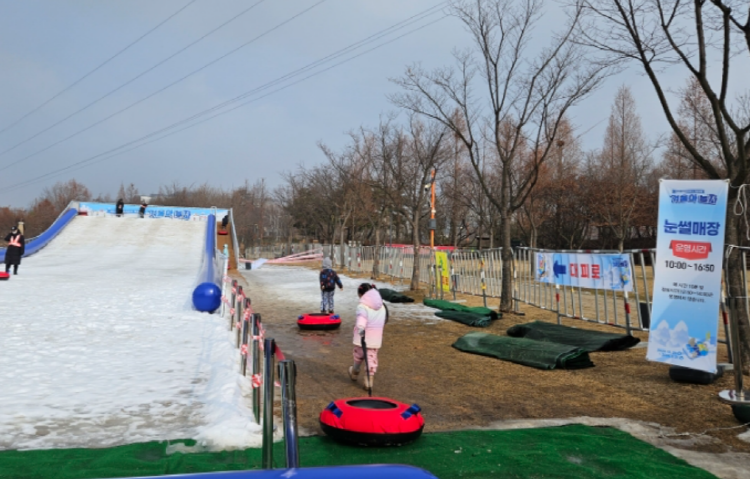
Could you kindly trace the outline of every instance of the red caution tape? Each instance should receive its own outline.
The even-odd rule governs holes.
[[[262,379],[260,374],[256,374],[251,376],[251,384],[252,388],[257,388],[261,387],[262,383]]]
[[[241,347],[241,356],[247,356],[248,352],[248,346],[245,344],[244,343]]]
[[[276,345],[275,350],[275,355],[278,361],[282,361],[286,359],[285,356],[281,350],[278,345]]]

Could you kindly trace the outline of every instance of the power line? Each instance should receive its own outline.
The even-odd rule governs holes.
[[[217,117],[295,85],[305,80],[323,73],[342,64],[346,63],[372,51],[391,43],[444,19],[447,14],[435,20],[409,31],[399,36],[317,72],[311,74],[303,78],[227,110],[215,114],[207,118],[143,143],[127,148],[132,145],[172,129],[180,124],[184,124],[201,115],[198,114],[140,138],[126,143],[120,146],[40,176],[8,187],[6,191],[29,185],[72,169],[78,170],[116,156],[123,154],[193,127]],[[263,89],[265,85],[256,89],[257,90]],[[116,151],[124,148],[128,149],[121,151]]]
[[[218,107],[212,108],[187,119],[180,121],[162,129],[126,143],[117,147],[90,157],[56,170],[7,187],[6,192],[42,181],[70,170],[78,170],[126,153],[173,135],[225,114],[295,85],[315,76],[319,75],[336,67],[360,57],[372,51],[387,45],[445,19],[447,14],[439,18],[358,54],[341,61],[324,69],[311,74],[291,83],[253,99],[247,101],[230,109],[223,111],[174,131],[168,132],[179,125],[188,122]],[[137,145],[134,145],[162,133],[166,134]],[[254,90],[266,89],[265,85]],[[274,84],[275,80],[266,85]]]
[[[295,70],[269,82],[193,115],[147,135],[141,139],[158,134],[193,120],[260,92],[274,86],[314,68],[362,47],[388,35],[420,21],[439,12],[443,5],[449,2],[447,0],[435,6],[431,7],[389,27],[324,57]]]
[[[112,114],[44,148],[19,159],[0,168],[3,171],[13,166],[52,148],[118,115],[143,102],[211,65],[275,30],[327,0],[322,0],[274,27],[224,55],[143,98]],[[448,0],[429,8],[390,27],[345,48],[311,64],[276,80],[272,83],[283,81],[287,77],[296,75],[307,69],[314,68],[318,64],[328,59],[343,55],[346,51],[360,46],[370,41],[387,35],[389,30],[398,30],[427,16],[435,14]],[[199,114],[205,114],[239,100],[256,92],[257,88],[240,96],[215,106]],[[259,88],[267,88],[273,85],[267,85]],[[192,117],[182,122],[193,119]]]
[[[160,93],[195,74],[263,37],[290,22],[328,0],[320,0],[317,3],[269,29],[247,42],[197,69],[147,96],[108,116],[44,148],[22,158],[1,168],[0,171],[7,169],[27,159],[37,155],[52,148],[57,145],[62,143],[126,111]]]
[[[10,129],[63,94],[100,69],[136,44],[180,13],[198,0],[192,0],[189,2],[148,31],[110,57],[93,69],[63,89],[47,100],[19,118],[15,121],[1,130],[0,133],[1,134]]]
[[[0,157],[55,127],[82,112],[125,87],[196,44],[235,20],[266,0],[260,0],[234,16],[220,25],[184,47],[122,84],[81,108],[33,135],[25,139],[0,153]],[[0,171],[6,168],[35,155],[41,151],[45,151],[53,146],[74,136],[73,135],[44,149],[23,158],[12,164],[0,169]],[[111,117],[107,117],[104,121]]]

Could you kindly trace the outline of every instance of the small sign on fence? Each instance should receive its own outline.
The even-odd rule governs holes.
[[[721,283],[728,187],[726,180],[660,180],[657,246],[652,311],[652,326],[649,337],[647,359],[709,372],[716,372],[716,355],[719,311],[721,296]]]
[[[632,292],[633,287],[633,273],[630,256],[626,254],[596,254],[574,253],[548,253],[538,252],[535,259],[535,278],[538,282],[585,288]]]
[[[441,282],[442,288],[444,292],[450,292],[450,269],[447,252],[443,251],[435,251],[435,257],[436,265],[441,276]]]

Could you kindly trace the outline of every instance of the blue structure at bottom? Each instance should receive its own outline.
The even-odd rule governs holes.
[[[348,466],[290,469],[279,469],[259,471],[246,471],[222,472],[182,475],[159,476],[139,479],[162,479],[169,478],[204,479],[284,479],[288,478],[301,479],[381,479],[385,477],[389,479],[438,479],[437,477],[422,469],[410,466],[396,465],[363,465],[359,466]]]
[[[221,289],[216,284],[209,282],[204,282],[197,286],[194,291],[192,297],[194,306],[198,311],[211,313],[218,309],[221,303]]]
[[[220,273],[216,263],[216,216],[212,214],[207,217],[206,238],[202,269],[199,275],[201,282],[194,290],[192,298],[195,309],[199,311],[212,313],[218,309],[221,303],[221,297],[222,293],[219,285],[221,281]]]

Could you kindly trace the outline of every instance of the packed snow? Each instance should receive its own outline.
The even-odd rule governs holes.
[[[194,438],[205,448],[214,450],[260,446],[262,440],[249,408],[247,381],[238,374],[238,355],[222,318],[192,310],[191,293],[196,283],[205,239],[206,222],[147,218],[77,217],[41,252],[23,260],[18,274],[0,285],[0,449],[28,449],[113,446],[143,441]]]
[[[240,271],[250,285],[250,293],[251,299],[257,288],[262,287],[264,295],[270,300],[282,301],[286,304],[294,304],[302,311],[314,312],[319,309],[321,297],[319,282],[319,270],[295,266],[266,265],[259,269],[246,270]],[[340,271],[337,271],[344,287],[343,291],[336,288],[334,299],[336,313],[342,315],[343,326],[348,326],[349,320],[354,326],[354,314],[360,298],[356,293],[357,287],[364,282],[375,284],[377,288],[387,288],[401,291],[407,288],[408,284],[391,284],[384,282],[348,277]],[[398,315],[392,315],[392,320],[407,319],[416,319],[425,321],[429,324],[445,320],[434,316],[435,309],[425,307],[420,303],[410,303],[396,304],[386,303],[390,311],[398,310]]]

